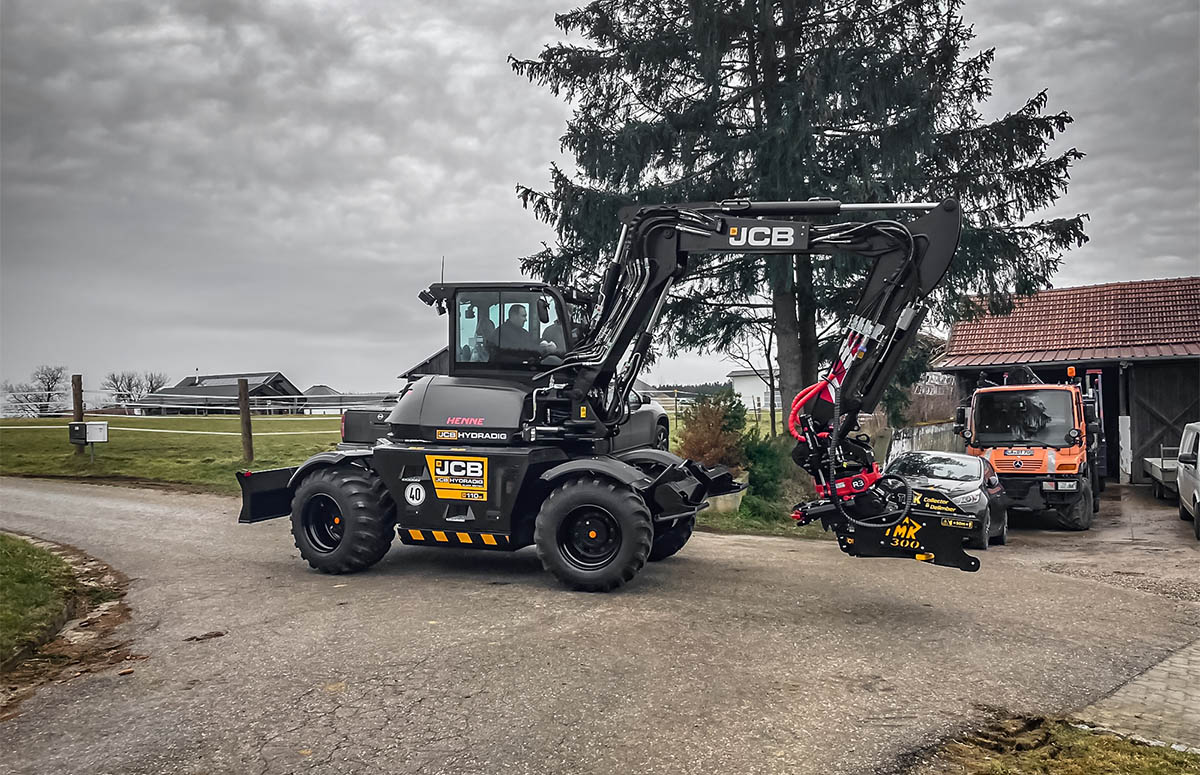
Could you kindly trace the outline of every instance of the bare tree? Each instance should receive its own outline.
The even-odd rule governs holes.
[[[756,323],[744,328],[738,339],[731,342],[725,353],[728,358],[752,371],[768,387],[768,404],[770,420],[770,433],[772,437],[777,435],[777,423],[775,414],[777,406],[776,401],[778,371],[774,355],[775,348],[773,319],[769,317],[761,317]]]
[[[136,372],[130,371],[110,372],[106,374],[101,384],[102,389],[111,393],[117,403],[124,404],[141,399],[145,392],[145,385],[143,377]]]
[[[153,393],[163,388],[168,382],[168,376],[164,373],[146,371],[143,375],[142,379],[146,393]]]
[[[3,384],[7,407],[9,412],[29,416],[46,416],[63,411],[66,407],[67,367],[43,365],[35,369],[29,382],[15,384],[7,383]]]

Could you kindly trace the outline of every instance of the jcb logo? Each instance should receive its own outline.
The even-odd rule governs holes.
[[[437,477],[463,477],[482,478],[484,474],[484,462],[473,460],[440,458],[435,460],[434,472]]]
[[[763,226],[746,228],[730,227],[729,246],[774,247],[785,247],[795,245],[795,227],[768,227]]]

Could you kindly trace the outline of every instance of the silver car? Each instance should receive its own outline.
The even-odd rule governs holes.
[[[1004,489],[998,477],[987,461],[972,455],[935,451],[914,451],[900,454],[887,464],[886,473],[902,475],[914,485],[934,487],[948,494],[951,499],[977,523],[967,540],[967,547],[985,551],[991,542],[1002,545],[1007,542],[1008,526]]]

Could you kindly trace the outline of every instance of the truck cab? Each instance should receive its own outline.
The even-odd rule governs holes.
[[[1010,378],[1010,384],[981,386],[973,393],[969,406],[960,407],[956,426],[967,442],[967,452],[985,459],[992,465],[1006,489],[1009,510],[1050,514],[1061,528],[1087,530],[1098,507],[1100,484],[1099,460],[1101,431],[1097,416],[1096,400],[1077,383],[1043,384],[1030,373]]]

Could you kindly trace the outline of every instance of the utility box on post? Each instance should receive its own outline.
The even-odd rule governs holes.
[[[78,446],[82,449],[82,445],[87,445],[92,461],[95,456],[94,443],[103,443],[108,441],[108,423],[104,421],[97,421],[93,422],[69,422],[69,442]]]

